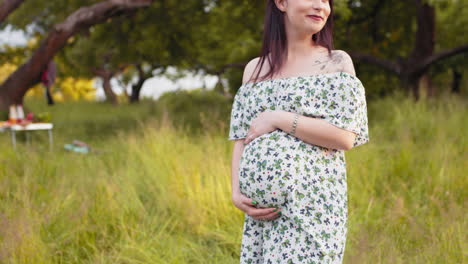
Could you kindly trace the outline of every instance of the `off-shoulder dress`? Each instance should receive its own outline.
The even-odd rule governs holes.
[[[240,252],[240,263],[321,263],[342,263],[346,241],[347,227],[347,187],[346,164],[344,150],[333,149],[307,143],[285,131],[278,129],[259,136],[245,146],[239,164],[239,185],[242,193],[258,202],[258,207],[281,207],[282,216],[270,221],[255,220],[246,213],[243,228],[243,234]],[[346,72],[333,72],[305,76],[289,77],[245,83],[237,90],[232,107],[228,140],[233,140],[245,138],[251,122],[260,113],[266,111],[282,110],[325,120],[335,126],[357,133],[353,147],[369,142],[367,109],[364,86],[357,77]]]

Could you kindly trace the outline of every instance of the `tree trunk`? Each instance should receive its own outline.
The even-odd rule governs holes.
[[[152,76],[151,72],[151,70],[149,74],[144,72],[142,66],[140,65],[136,65],[136,66],[138,73],[138,81],[137,83],[132,85],[132,89],[130,99],[130,103],[135,103],[139,102],[141,90],[143,86],[147,79],[148,79]]]
[[[132,85],[132,90],[130,98],[130,103],[135,103],[139,102],[141,89],[145,81],[146,80],[139,79],[139,81],[135,84]]]
[[[107,101],[115,105],[119,104],[118,103],[117,97],[113,91],[110,82],[111,78],[106,76],[106,78],[103,78],[103,89],[105,93]]]
[[[86,7],[81,8],[66,18],[64,22],[53,27],[50,33],[42,42],[31,58],[26,63],[22,65],[12,74],[7,79],[0,87],[0,110],[7,110],[10,104],[16,103],[17,104],[22,103],[23,98],[28,89],[40,81],[40,75],[46,66],[56,53],[66,45],[68,39],[79,31],[86,29],[93,25],[105,22],[109,18],[116,16],[144,7],[148,6],[155,0],[135,0],[131,1],[125,0],[108,0]]]
[[[412,77],[411,75],[402,73],[404,74],[401,74],[399,79],[400,81],[400,85],[406,93],[407,96],[412,96],[415,101],[419,100],[419,89],[418,80],[413,78]]]
[[[431,77],[430,75],[426,73],[420,78],[420,82],[419,85],[424,92],[425,90],[427,98],[431,98],[435,96],[435,91],[434,87],[432,83]]]
[[[143,70],[143,65],[139,64],[135,65],[136,68],[138,73],[138,81],[136,84],[132,85],[132,93],[130,96],[130,103],[137,103],[140,101],[140,97],[141,89],[145,83],[149,78],[153,77],[153,70],[161,66],[155,62],[154,64],[150,65],[150,69],[148,73]]]
[[[47,102],[48,105],[54,105],[54,102],[51,91],[51,87],[49,86],[45,86],[45,90]]]
[[[94,73],[102,79],[103,83],[103,87],[104,93],[106,97],[106,101],[115,105],[119,104],[118,103],[118,100],[116,95],[113,91],[112,89],[111,80],[114,75],[112,71],[101,68],[99,69],[94,70]]]
[[[433,77],[428,74],[425,75],[427,79],[426,80],[427,96],[430,98],[432,98],[436,96],[436,88],[438,88],[438,86],[435,86],[432,79],[432,78]]]
[[[461,90],[460,87],[462,76],[462,74],[458,71],[456,69],[452,69],[453,77],[452,86],[452,90],[451,88],[452,93],[460,94]]]
[[[435,9],[427,3],[422,3],[422,0],[415,0],[417,8],[417,26],[415,42],[413,49],[408,59],[409,63],[406,65],[417,65],[421,63],[424,59],[429,57],[433,55],[435,42]],[[427,68],[421,71],[410,71],[411,75],[413,90],[413,95],[416,100],[419,100],[420,96],[420,85],[421,79],[427,73]]]
[[[23,0],[3,0],[1,4],[0,5],[0,24],[15,10],[25,1]]]

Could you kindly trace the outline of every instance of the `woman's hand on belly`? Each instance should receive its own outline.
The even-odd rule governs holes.
[[[280,216],[280,208],[257,208],[256,205],[257,202],[250,198],[239,192],[233,195],[232,200],[235,206],[242,211],[249,215],[253,218],[257,220],[271,220],[275,219]]]
[[[275,114],[276,111],[266,111],[261,113],[254,119],[253,119],[250,125],[246,138],[244,142],[245,146],[247,144],[257,137],[262,135],[273,131],[277,129],[276,128],[273,124],[274,124]]]

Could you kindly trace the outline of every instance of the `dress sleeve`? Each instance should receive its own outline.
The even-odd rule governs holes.
[[[343,129],[357,133],[353,146],[354,147],[367,143],[369,140],[367,106],[364,87],[360,80],[355,77],[352,79],[348,79],[333,86],[331,92],[326,111],[325,120],[334,125]]]
[[[229,134],[228,139],[231,140],[241,139],[246,137],[248,131],[246,122],[245,121],[245,95],[243,94],[242,87],[240,87],[235,95],[232,107],[231,114]]]

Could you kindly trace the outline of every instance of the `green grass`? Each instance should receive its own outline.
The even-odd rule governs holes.
[[[56,105],[51,110],[56,126],[54,152],[48,152],[45,133],[35,133],[29,146],[20,141],[17,152],[13,151],[7,134],[0,134],[0,257],[0,263],[238,263],[243,219],[243,214],[232,205],[230,198],[230,165],[232,142],[227,140],[227,119],[203,133],[192,133],[172,125],[151,102],[115,107],[103,104],[82,102]],[[404,98],[394,97],[369,103],[370,143],[347,152],[349,200],[349,219],[345,263],[462,263],[467,252],[465,200],[466,195],[467,143],[465,134],[468,129],[467,100],[446,96],[438,100],[415,104]],[[74,139],[83,140],[103,152],[87,154],[71,153],[63,149],[63,144],[69,143]],[[27,102],[37,112],[49,109],[37,102]]]

